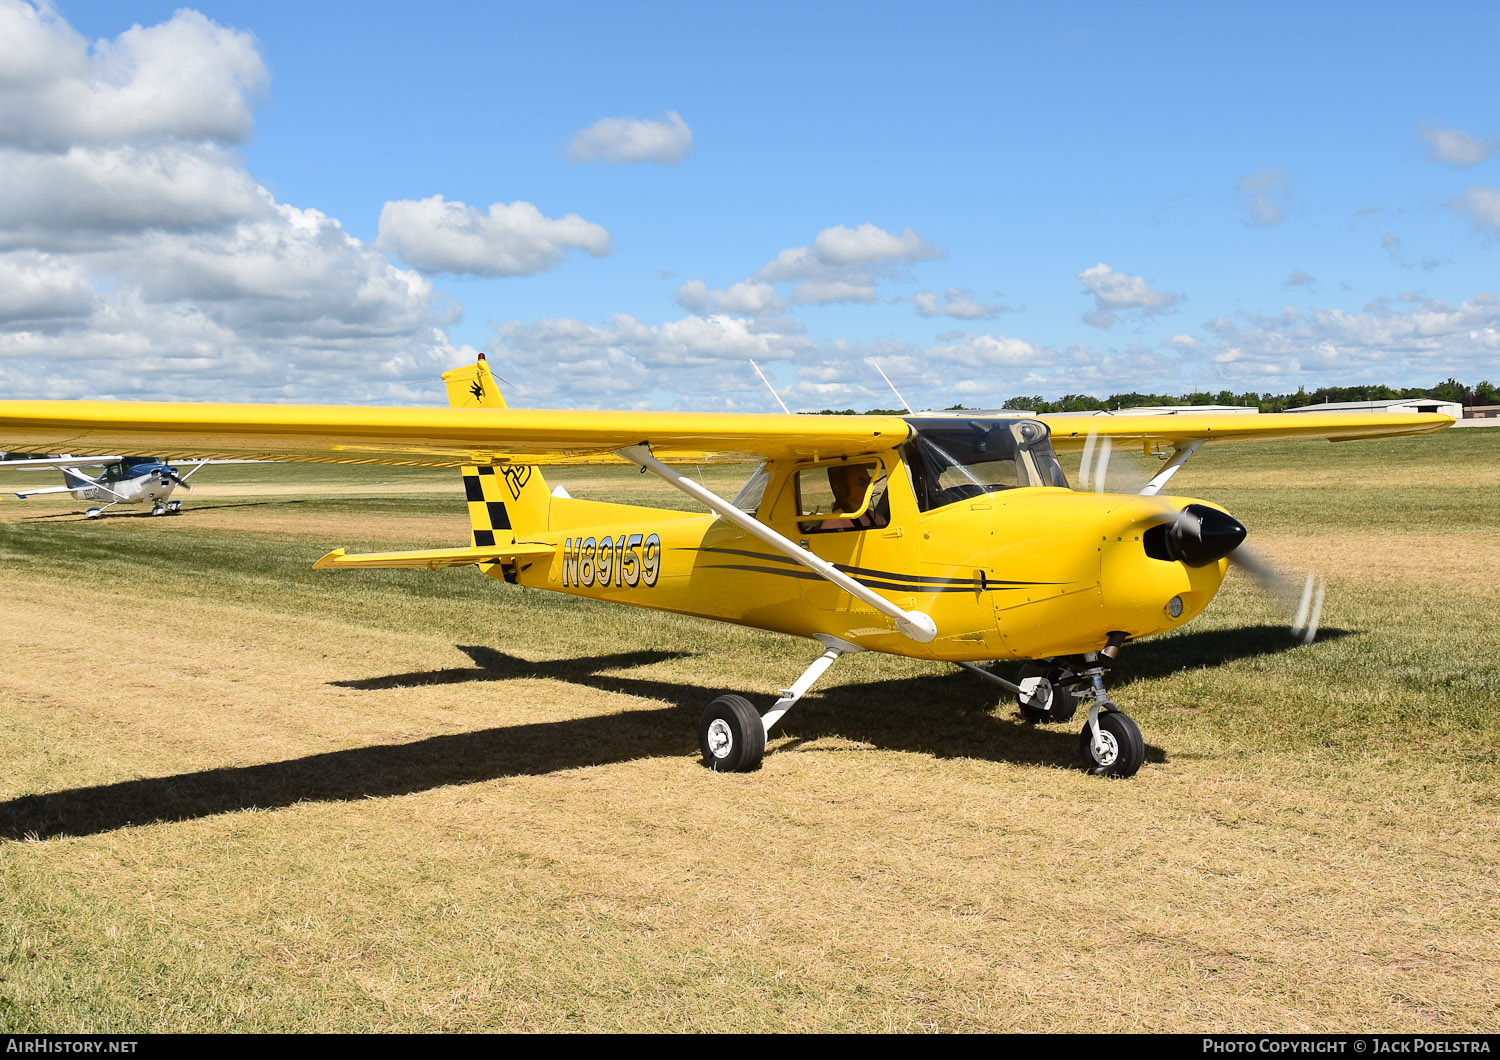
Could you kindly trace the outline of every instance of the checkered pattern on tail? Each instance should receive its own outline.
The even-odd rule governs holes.
[[[498,543],[513,543],[516,539],[506,502],[502,495],[503,482],[493,466],[465,467],[462,471],[472,528],[472,544],[476,546],[492,546]]]
[[[515,543],[520,535],[547,529],[551,497],[549,489],[539,468],[532,466],[503,464],[494,466],[465,466],[462,471],[472,528],[472,545],[489,546]],[[482,354],[476,364],[443,374],[451,407],[505,409],[505,402]]]

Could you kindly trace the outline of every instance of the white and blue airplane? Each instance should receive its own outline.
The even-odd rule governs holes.
[[[22,500],[39,495],[71,493],[78,501],[106,502],[86,509],[85,516],[90,519],[99,518],[105,510],[117,504],[152,503],[152,515],[176,514],[181,508],[182,501],[169,499],[177,486],[192,490],[185,480],[206,464],[219,461],[198,460],[182,475],[177,468],[159,458],[111,455],[83,457],[63,456],[0,461],[0,468],[62,471],[65,485],[16,492],[15,496]],[[95,475],[86,474],[84,467],[102,469]]]

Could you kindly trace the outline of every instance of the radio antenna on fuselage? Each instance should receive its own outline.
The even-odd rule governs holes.
[[[784,413],[790,414],[790,410],[781,399],[768,379],[751,358],[749,362],[756,373],[765,385],[779,405]]]
[[[905,399],[886,375],[876,360],[872,359],[868,362],[875,367],[886,383],[897,397],[899,402],[905,407],[908,413],[915,415],[915,411]]]

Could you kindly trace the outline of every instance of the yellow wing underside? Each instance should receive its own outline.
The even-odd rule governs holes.
[[[773,459],[807,461],[895,449],[911,435],[911,426],[901,417],[455,408],[41,401],[0,401],[0,446],[15,452],[91,454],[125,452],[169,458],[246,458],[283,461],[452,467],[506,464],[566,465],[623,463],[614,450],[648,442],[657,458],[670,463],[732,463]],[[1227,441],[1305,437],[1338,440],[1437,431],[1452,424],[1452,418],[1436,414],[1328,413],[1320,414],[1036,417],[1051,427],[1054,446],[1064,450],[1083,446],[1090,437],[1137,441],[1148,447],[1196,440]]]
[[[1096,439],[1109,438],[1111,442],[1136,441],[1148,448],[1156,444],[1170,445],[1197,440],[1220,442],[1304,438],[1338,441],[1430,432],[1446,428],[1455,421],[1449,416],[1431,413],[1342,412],[1338,413],[1216,414],[1191,413],[1162,415],[1037,416],[1050,427],[1053,447],[1061,452],[1084,447],[1091,433]]]
[[[613,451],[648,441],[658,459],[675,463],[735,463],[766,459],[809,459],[886,450],[904,442],[910,430],[902,418],[879,416],[819,416],[517,409],[37,401],[0,401],[0,439],[10,451],[83,454],[119,451],[177,458],[230,456],[294,462],[353,463],[448,467],[505,464],[561,465],[626,463]]]

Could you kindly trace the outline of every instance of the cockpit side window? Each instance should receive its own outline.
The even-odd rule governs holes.
[[[907,421],[914,427],[914,436],[903,450],[920,510],[927,511],[965,500],[1008,489],[1031,486],[1067,486],[1051,447],[1046,426],[1036,421],[1003,419],[922,418]]]

